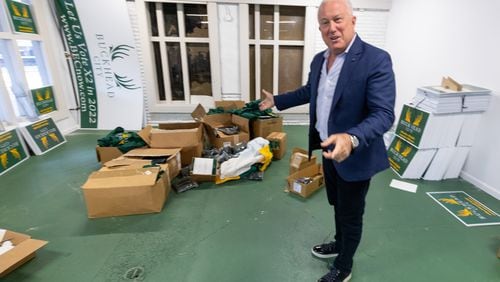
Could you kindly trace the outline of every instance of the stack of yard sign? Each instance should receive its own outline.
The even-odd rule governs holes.
[[[461,85],[453,90],[442,86],[431,86],[418,88],[417,93],[411,103],[404,105],[396,130],[396,135],[388,150],[389,159],[392,169],[403,178],[433,180],[458,178],[474,140],[475,132],[483,112],[488,108],[491,95],[490,90],[470,85]]]

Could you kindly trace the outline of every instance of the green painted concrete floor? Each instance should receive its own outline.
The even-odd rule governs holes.
[[[307,128],[302,126],[285,126],[288,135],[288,152],[283,160],[273,162],[267,171],[263,182],[235,181],[219,185],[205,183],[197,189],[178,194],[172,192],[162,213],[88,220],[81,188],[90,172],[99,168],[95,155],[96,139],[106,135],[101,131],[78,131],[67,136],[67,143],[44,155],[31,158],[0,177],[0,227],[28,234],[35,238],[51,241],[37,253],[37,257],[1,280],[6,281],[73,281],[218,281],[315,281],[325,273],[329,262],[313,258],[309,252],[312,245],[333,238],[332,212],[326,201],[324,188],[306,200],[284,193],[290,148],[306,146]],[[405,281],[500,281],[500,259],[495,258],[500,242],[500,226],[466,227],[433,201],[425,192],[463,190],[494,210],[500,213],[499,201],[461,179],[435,182],[408,181],[419,185],[416,194],[389,188],[391,179],[399,179],[390,169],[374,177],[368,196],[363,239],[356,255],[352,282]]]

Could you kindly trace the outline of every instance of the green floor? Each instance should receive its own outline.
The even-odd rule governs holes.
[[[289,153],[283,160],[273,162],[267,171],[262,182],[236,181],[220,185],[204,184],[197,189],[178,194],[172,192],[162,213],[88,220],[80,187],[92,171],[98,169],[94,150],[96,139],[103,136],[104,132],[80,131],[67,136],[67,143],[43,155],[32,158],[0,177],[0,227],[28,234],[36,238],[50,241],[48,245],[37,252],[37,257],[0,281],[72,281],[257,281],[314,281],[327,272],[328,262],[313,258],[309,252],[312,245],[332,238],[332,212],[326,201],[323,189],[306,200],[284,193],[284,180],[287,175]],[[356,255],[352,281],[406,281],[500,281],[500,259],[495,258],[500,242],[500,225],[483,227],[466,227],[433,201],[425,192],[463,190],[499,213],[500,202],[461,179],[440,182],[410,181],[419,185],[416,194],[389,188],[390,181],[398,177],[389,169],[374,178],[368,195],[363,239]],[[307,127],[287,125],[288,149],[306,146]]]

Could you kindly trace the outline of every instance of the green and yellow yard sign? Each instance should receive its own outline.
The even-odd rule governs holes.
[[[42,88],[32,89],[31,91],[34,103],[39,114],[40,115],[47,114],[56,110],[57,110],[53,91],[52,86],[48,86]]]
[[[22,142],[15,128],[12,130],[0,133],[0,176],[6,172],[22,162],[29,158],[26,152]]]
[[[445,192],[426,192],[430,197],[466,226],[475,226],[496,225],[500,225],[500,215],[463,191],[447,191]]]
[[[30,5],[21,2],[9,0],[5,0],[7,5],[13,27],[16,32],[28,33],[37,34],[36,25],[31,12]]]

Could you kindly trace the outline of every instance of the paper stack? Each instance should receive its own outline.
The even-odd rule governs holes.
[[[388,152],[391,168],[403,178],[422,178],[426,180],[438,180],[458,177],[465,162],[475,138],[475,131],[480,122],[482,112],[488,108],[491,97],[490,90],[470,85],[459,85],[452,90],[443,82],[443,86],[428,86],[418,88],[416,94],[411,103],[404,105],[395,131],[396,137],[388,148]]]
[[[441,86],[427,86],[418,88],[416,94],[413,98],[411,104],[420,109],[437,114],[471,112],[479,112],[484,111],[488,108],[491,97],[491,90],[470,85],[462,85],[462,90],[458,91],[445,88]]]

